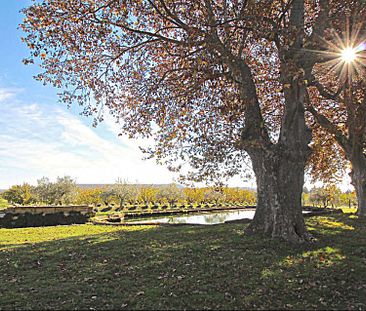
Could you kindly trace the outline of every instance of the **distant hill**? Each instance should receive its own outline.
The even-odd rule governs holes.
[[[92,188],[99,188],[112,186],[114,184],[77,184],[78,187],[87,189]],[[156,187],[158,188],[163,187],[168,185],[170,184],[130,184],[132,185],[136,185],[140,187]],[[181,188],[185,188],[181,185],[177,184],[178,187]]]
[[[112,186],[114,184],[77,184],[78,187],[86,189],[95,188],[100,188]],[[133,184],[131,185],[136,185],[140,187],[153,187],[160,188],[168,185],[170,184]],[[247,187],[229,187],[232,188],[236,188],[244,190],[255,191],[257,190],[255,188]],[[180,188],[184,188],[186,187],[179,184],[176,185]]]
[[[78,187],[81,188],[87,189],[94,188],[99,188],[112,186],[114,184],[77,184]],[[167,184],[137,184],[138,186],[143,187],[150,187],[150,186],[159,188],[169,185]],[[233,188],[237,188],[245,190],[253,191],[257,191],[256,190],[255,188],[247,187],[231,187]],[[185,188],[185,187],[179,184],[176,185],[180,188]],[[0,193],[1,193],[7,190],[8,189],[0,189]]]

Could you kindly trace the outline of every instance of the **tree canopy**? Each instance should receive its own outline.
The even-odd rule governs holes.
[[[31,57],[25,60],[26,64],[40,57],[44,71],[36,79],[63,89],[62,100],[71,105],[76,102],[83,106],[85,115],[94,115],[96,123],[102,120],[105,113],[112,113],[121,127],[121,133],[127,133],[132,136],[155,136],[157,146],[147,151],[177,170],[184,161],[188,161],[196,171],[195,177],[199,179],[205,176],[217,177],[223,171],[230,176],[240,173],[243,167],[243,128],[247,126],[247,143],[263,145],[278,137],[284,113],[283,86],[290,87],[291,80],[280,82],[280,71],[279,48],[284,58],[297,52],[296,59],[303,56],[304,52],[298,53],[296,40],[297,35],[290,17],[291,5],[285,1],[132,1],[89,0],[82,2],[75,0],[70,1],[50,0],[35,4],[24,10],[26,16],[22,28],[28,34],[24,39],[31,50]],[[305,18],[305,28],[314,27],[314,14],[320,8],[308,3]],[[303,71],[293,65],[290,75],[303,75]],[[307,65],[311,67],[314,54]],[[309,46],[314,38],[309,35]],[[240,78],[240,69],[244,74]]]

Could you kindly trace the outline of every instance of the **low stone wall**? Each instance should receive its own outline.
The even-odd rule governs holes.
[[[0,227],[7,228],[35,227],[40,226],[68,225],[71,224],[82,224],[87,222],[89,218],[95,216],[95,213],[92,207],[86,206],[41,206],[37,207],[33,206],[27,207],[12,207],[4,210],[0,210]]]

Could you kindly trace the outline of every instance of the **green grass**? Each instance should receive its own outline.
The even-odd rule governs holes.
[[[315,244],[295,247],[276,242],[246,236],[243,231],[245,224],[226,224],[210,226],[155,227],[151,226],[119,227],[108,227],[84,225],[18,229],[0,229],[0,309],[210,309],[366,309],[366,222],[350,214],[335,214],[307,219],[309,229],[318,240]]]

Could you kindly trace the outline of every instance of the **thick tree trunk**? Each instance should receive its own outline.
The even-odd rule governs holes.
[[[280,136],[276,144],[265,145],[261,148],[246,149],[251,158],[257,181],[257,209],[253,220],[248,228],[248,233],[261,233],[272,238],[279,238],[290,242],[297,243],[309,241],[312,237],[307,232],[302,212],[301,199],[303,190],[305,165],[311,151],[308,145],[311,140],[311,130],[306,126],[304,111],[304,102],[306,94],[306,86],[303,81],[305,72],[300,68],[295,75],[288,68],[287,63],[281,63],[281,70],[286,87],[284,89],[285,109],[281,127]]]
[[[357,212],[359,216],[366,217],[366,159],[364,155],[360,152],[360,156],[356,158],[355,157],[351,158],[352,170],[351,174],[352,184],[354,186],[356,193],[358,205],[358,210]]]
[[[263,154],[256,153],[251,155],[253,166],[257,181],[257,209],[253,220],[246,231],[251,234],[263,234],[271,238],[280,238],[290,242],[296,243],[308,241],[311,237],[307,232],[302,213],[301,198],[304,180],[304,172],[305,162],[293,155],[277,150],[278,151],[270,154]]]

